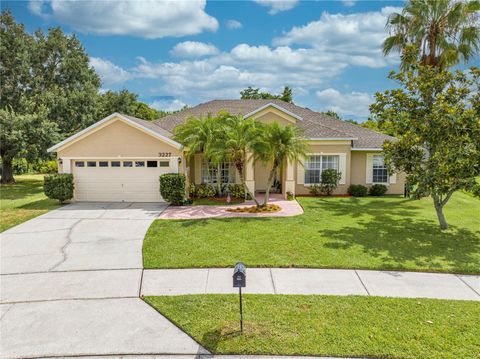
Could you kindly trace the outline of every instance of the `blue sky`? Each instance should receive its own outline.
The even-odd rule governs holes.
[[[335,110],[343,117],[364,120],[368,115],[368,106],[375,92],[394,86],[386,77],[389,71],[398,67],[398,54],[384,58],[381,52],[381,44],[386,35],[384,27],[388,14],[401,9],[403,1],[266,1],[135,1],[54,1],[2,2],[2,8],[10,8],[18,22],[24,23],[29,31],[59,26],[68,34],[75,33],[83,43],[94,67],[102,78],[102,89],[118,90],[124,88],[139,94],[142,100],[159,109],[175,110],[186,104],[190,106],[216,98],[238,98],[240,90],[248,86],[259,87],[265,91],[280,92],[284,85],[293,87],[295,103],[318,111]]]

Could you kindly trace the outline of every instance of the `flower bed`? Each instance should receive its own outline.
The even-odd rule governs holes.
[[[227,209],[227,211],[237,213],[267,213],[278,212],[282,210],[283,209],[279,206],[275,204],[269,204],[265,207],[262,207],[258,208],[255,206],[244,207],[240,207],[229,209]]]

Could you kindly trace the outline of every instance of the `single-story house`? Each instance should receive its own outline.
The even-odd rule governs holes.
[[[286,163],[277,175],[277,180],[283,193],[290,192],[299,195],[309,194],[309,187],[320,182],[320,174],[323,169],[334,168],[341,172],[341,179],[335,194],[346,194],[349,184],[360,184],[368,186],[377,183],[385,184],[390,194],[403,194],[405,178],[404,174],[388,173],[383,161],[382,143],[393,138],[312,110],[278,100],[214,100],[167,116],[153,122],[115,113],[55,145],[48,150],[57,153],[60,173],[73,173],[75,184],[74,200],[79,201],[162,201],[159,191],[159,176],[164,173],[184,173],[190,183],[199,184],[216,180],[216,169],[208,166],[201,153],[195,155],[192,161],[186,161],[182,145],[173,139],[174,128],[192,117],[202,117],[224,111],[264,122],[275,121],[282,125],[290,124],[301,127],[310,147],[307,156],[302,163]],[[269,165],[251,160],[246,165],[247,185],[252,192],[261,192],[266,190]],[[226,162],[221,169],[223,182],[239,183],[238,173],[232,164]]]

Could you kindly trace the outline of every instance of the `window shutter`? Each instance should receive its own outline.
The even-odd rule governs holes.
[[[366,156],[366,184],[372,184],[373,182],[373,154],[369,153],[367,153]]]
[[[341,173],[341,178],[339,182],[339,184],[346,184],[346,173],[347,169],[346,162],[346,154],[340,154],[339,157],[339,170]]]
[[[296,183],[299,184],[304,184],[305,173],[304,166],[304,161],[301,159],[299,159],[297,163],[297,179]]]
[[[389,178],[389,183],[392,184],[396,184],[396,175],[394,172]]]
[[[195,184],[201,184],[202,182],[202,154],[195,154],[194,157],[194,174]]]

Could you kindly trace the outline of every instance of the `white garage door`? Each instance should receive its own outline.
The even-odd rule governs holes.
[[[177,167],[173,162],[177,158],[171,158],[164,160],[149,160],[145,159],[131,160],[73,160],[72,163],[75,185],[75,200],[80,201],[149,202],[156,202],[163,201],[159,191],[159,176],[164,173],[177,172]]]

